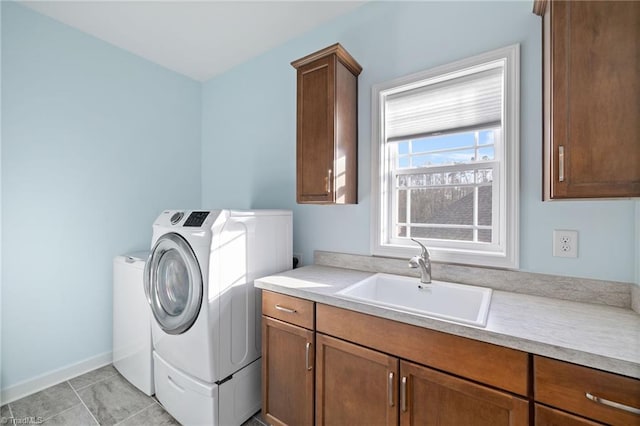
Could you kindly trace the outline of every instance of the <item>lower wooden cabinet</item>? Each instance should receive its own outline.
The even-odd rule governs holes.
[[[535,406],[535,426],[594,426],[601,425],[601,423],[597,423],[565,412],[541,405],[536,403]]]
[[[388,355],[321,334],[317,334],[316,375],[316,425],[398,425],[398,359]]]
[[[586,418],[616,426],[640,426],[640,380],[569,363],[535,355],[534,360],[534,395],[536,401]]]
[[[418,425],[423,426],[436,425],[513,426],[529,424],[529,403],[525,399],[422,366],[348,342],[321,334],[316,335],[316,425]]]
[[[496,390],[425,367],[401,360],[400,375],[400,422],[402,426],[416,425],[424,426],[437,425],[441,426],[450,425],[498,426],[502,425],[507,426],[527,425],[529,421],[529,401],[504,392]]]
[[[262,316],[262,354],[263,358],[262,385],[262,412],[268,422],[274,425],[291,425],[310,426],[314,424],[314,371],[313,367],[314,349],[314,331],[264,316]]]
[[[492,387],[525,397],[528,395],[528,373],[529,355],[525,352],[407,324],[323,304],[316,304],[316,332],[331,336],[385,353],[422,365]]]
[[[263,415],[269,424],[280,426],[334,425],[507,426],[586,426],[600,424],[640,426],[640,380],[431,330],[288,296],[265,291],[263,295],[262,337]]]

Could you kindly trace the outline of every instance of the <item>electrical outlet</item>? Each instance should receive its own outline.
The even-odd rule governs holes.
[[[578,231],[574,230],[553,230],[553,256],[561,257],[578,258]]]

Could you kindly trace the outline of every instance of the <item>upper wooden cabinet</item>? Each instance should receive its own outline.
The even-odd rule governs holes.
[[[535,1],[534,12],[543,16],[544,158],[544,199],[640,197],[640,32],[640,1]]]
[[[313,204],[357,204],[357,77],[363,69],[340,44],[335,44],[291,63],[297,70],[297,202]]]

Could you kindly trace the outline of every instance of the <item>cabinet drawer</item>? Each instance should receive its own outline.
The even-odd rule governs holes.
[[[314,329],[314,302],[294,297],[268,291],[263,291],[262,302],[262,313],[267,316],[271,317],[312,330]]]
[[[581,417],[576,416],[571,414],[538,404],[535,404],[535,426],[598,426],[600,424]]]
[[[599,421],[615,425],[640,425],[640,415],[629,411],[635,410],[640,414],[640,380],[538,356],[534,356],[534,394],[537,401]],[[611,407],[611,403],[624,405],[622,407]]]
[[[400,357],[412,361],[525,396],[528,394],[528,370],[529,354],[520,351],[407,324],[326,305],[317,304],[317,331]]]

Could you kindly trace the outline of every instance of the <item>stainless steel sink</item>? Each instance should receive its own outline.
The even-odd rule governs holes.
[[[377,306],[439,319],[482,327],[486,325],[492,290],[487,288],[438,281],[434,281],[430,284],[421,284],[419,279],[415,278],[379,273],[352,285],[340,291],[336,295]]]

